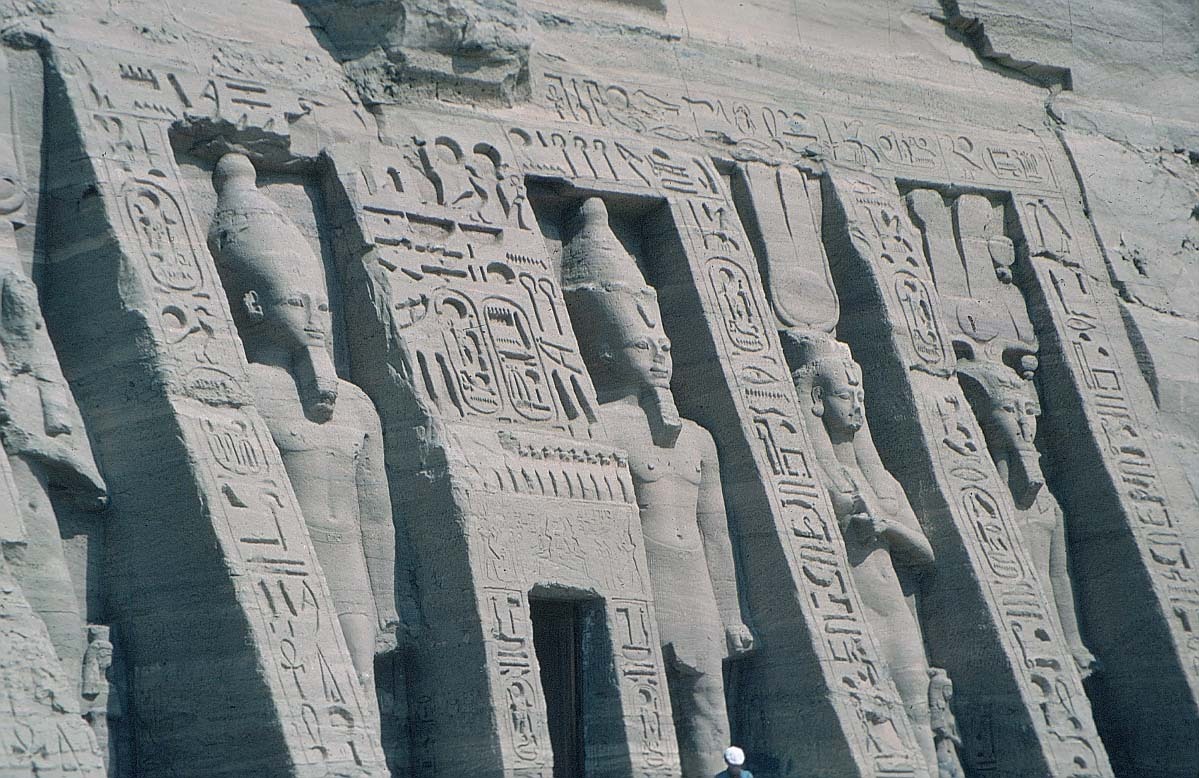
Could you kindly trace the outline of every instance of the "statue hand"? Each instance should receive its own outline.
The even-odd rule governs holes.
[[[867,539],[873,539],[882,538],[891,527],[893,523],[888,519],[867,513],[855,513],[850,519],[850,525],[858,532]]]
[[[393,652],[398,648],[398,640],[395,629],[380,629],[376,634],[374,649],[374,654],[376,657]]]
[[[754,638],[752,633],[746,625],[739,623],[725,628],[729,656],[733,658],[745,655],[754,650]]]
[[[1085,646],[1079,644],[1071,647],[1071,652],[1076,665],[1083,679],[1088,677],[1100,669],[1100,664],[1098,660]]]

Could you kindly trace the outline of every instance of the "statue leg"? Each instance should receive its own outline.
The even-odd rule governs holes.
[[[725,702],[720,652],[711,652],[693,662],[680,657],[670,646],[667,650],[667,677],[675,725],[678,738],[683,778],[709,778],[724,769],[722,752],[730,743],[730,731]]]
[[[28,545],[11,561],[11,570],[21,586],[30,605],[46,626],[52,643],[65,669],[65,677],[77,693],[80,683],[85,642],[85,628],[78,601],[67,564],[57,521],[44,478],[18,455],[10,460],[20,499]]]
[[[927,664],[921,655],[920,660],[901,665],[892,665],[892,676],[914,731],[931,778],[937,778],[939,773],[937,751],[931,725],[931,719],[929,701],[929,681]]]

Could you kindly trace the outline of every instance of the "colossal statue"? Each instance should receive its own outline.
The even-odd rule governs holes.
[[[721,660],[751,651],[754,637],[742,621],[716,448],[711,435],[694,422],[679,417],[671,391],[671,344],[663,329],[655,291],[646,284],[637,265],[611,231],[604,201],[594,197],[583,202],[568,227],[562,264],[567,301],[586,362],[596,386],[602,420],[613,440],[627,451],[642,525],[684,777],[712,775],[722,767],[720,753],[730,736]]]
[[[256,170],[247,156],[230,152],[219,160],[212,176],[219,200],[208,235],[249,362],[257,408],[268,424],[296,494],[320,565],[324,572],[356,672],[368,691],[373,692],[373,667],[376,642],[398,628],[394,565],[395,545],[393,519],[384,463],[380,422],[370,399],[356,386],[337,377],[331,355],[331,317],[322,264],[293,223],[257,188]]]
[[[886,662],[919,741],[926,765],[935,776],[939,762],[930,715],[930,671],[915,610],[895,568],[930,568],[935,556],[901,487],[882,465],[866,424],[861,371],[844,344],[823,333],[797,336],[793,377],[801,403],[807,406],[806,418],[827,488],[842,531],[853,575]]]
[[[1035,444],[1037,421],[1041,411],[1032,377],[1038,365],[1037,358],[1026,354],[1021,360],[1021,376],[1005,365],[982,360],[961,360],[958,365],[958,373],[967,398],[980,422],[988,448],[1001,477],[1008,485],[1017,509],[1016,518],[1041,583],[1051,595],[1067,646],[1084,678],[1096,669],[1096,659],[1083,643],[1075,607],[1074,594],[1069,572],[1063,510],[1047,487],[1040,465],[1040,454]]]
[[[65,490],[83,510],[100,510],[108,503],[106,489],[81,428],[74,400],[59,367],[40,309],[37,288],[15,264],[0,258],[0,439],[8,456],[20,501],[26,540],[21,552],[12,556],[10,568],[34,611],[43,619],[71,687],[78,689],[85,649],[85,623],[67,562],[50,490]]]

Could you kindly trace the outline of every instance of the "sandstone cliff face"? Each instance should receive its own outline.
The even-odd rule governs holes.
[[[731,743],[758,777],[1190,776],[1199,753],[1199,231],[1199,9],[1186,0],[1140,2],[645,0],[240,0],[204,5],[140,0],[0,1],[0,672],[0,773],[5,775],[228,776],[484,775],[517,778],[714,775]]]

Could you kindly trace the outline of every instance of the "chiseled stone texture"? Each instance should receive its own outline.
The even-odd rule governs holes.
[[[1199,750],[1199,10],[1193,0],[856,0],[226,0],[0,0],[0,776],[482,776],[486,778],[708,778],[734,743],[757,778],[1193,778]]]

